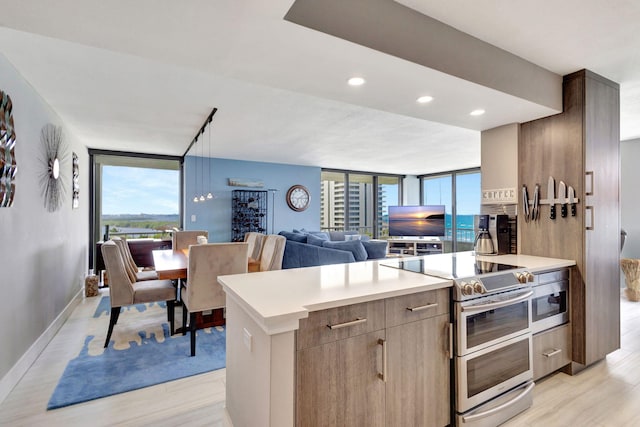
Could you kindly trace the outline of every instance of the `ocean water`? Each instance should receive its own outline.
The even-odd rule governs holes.
[[[474,219],[475,215],[457,215],[456,221],[458,229],[474,229]],[[446,215],[445,221],[446,223],[446,227],[451,228],[451,215]]]
[[[418,219],[420,220],[411,219],[389,220],[389,224],[390,234],[397,236],[442,236],[445,234],[444,229],[444,222],[442,218],[438,219]]]

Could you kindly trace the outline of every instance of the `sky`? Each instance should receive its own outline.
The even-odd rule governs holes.
[[[476,173],[458,174],[456,180],[456,193],[457,201],[456,206],[458,215],[463,215],[480,214],[481,196],[480,171]],[[447,213],[451,213],[451,176],[447,175],[440,178],[431,179],[427,181],[425,191],[427,195],[427,199],[425,204],[443,204],[447,206]]]
[[[170,170],[113,166],[103,166],[102,180],[102,215],[130,214],[179,214],[179,170]]]

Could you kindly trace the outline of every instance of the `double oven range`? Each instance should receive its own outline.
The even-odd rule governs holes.
[[[395,267],[420,273],[453,280],[453,302],[452,311],[454,327],[455,356],[453,361],[455,424],[459,426],[480,427],[498,425],[531,406],[533,386],[532,333],[532,301],[534,276],[522,267],[496,263],[476,258],[473,253],[459,253],[446,256],[429,256],[398,261]]]

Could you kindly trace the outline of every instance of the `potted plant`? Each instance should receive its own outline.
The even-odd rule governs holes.
[[[621,261],[622,270],[625,275],[625,285],[626,283],[625,293],[629,301],[640,301],[640,259],[635,259],[623,258]]]

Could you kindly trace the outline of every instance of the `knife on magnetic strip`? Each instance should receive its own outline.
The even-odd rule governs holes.
[[[561,206],[561,217],[564,217],[563,218],[567,217],[567,202],[566,197],[567,199],[566,187],[565,183],[562,181],[560,181],[558,189],[558,196]]]
[[[555,181],[554,179],[551,175],[548,180],[548,185],[547,198],[549,202],[550,206],[550,219],[554,220],[556,218],[555,193]]]
[[[568,190],[568,202],[571,206],[571,214],[572,216],[576,216],[576,208],[575,195],[575,191],[573,187],[569,185]]]

